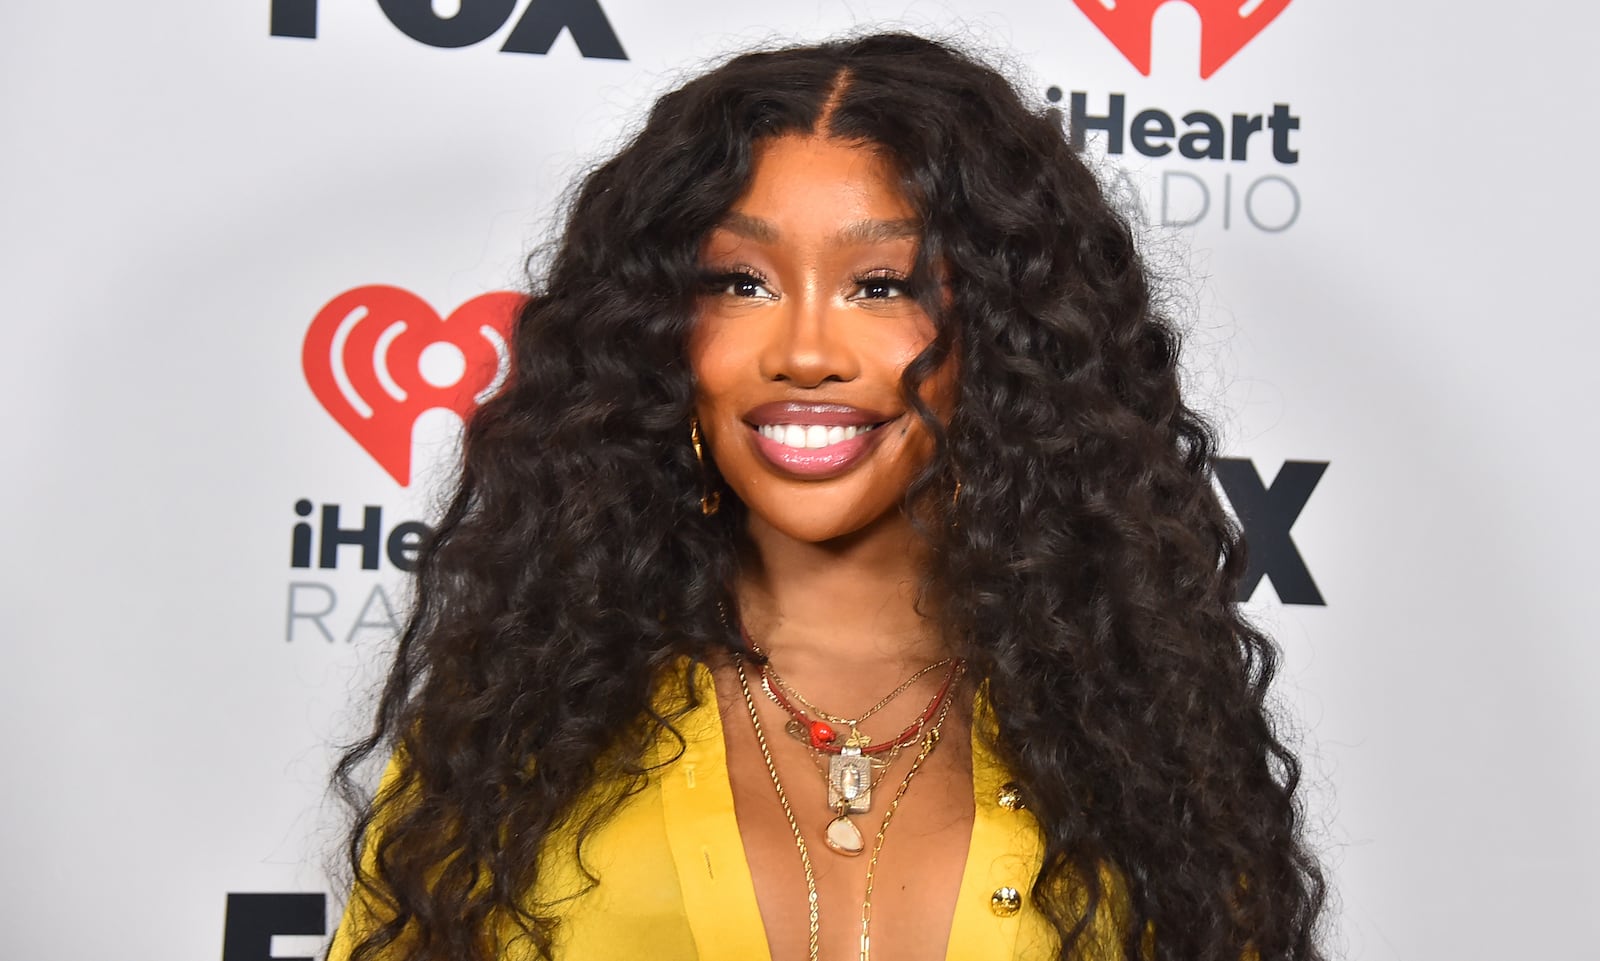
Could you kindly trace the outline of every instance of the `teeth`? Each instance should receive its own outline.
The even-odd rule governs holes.
[[[820,449],[852,439],[859,434],[874,429],[870,427],[809,425],[790,424],[786,425],[763,425],[758,429],[763,436],[785,446],[798,449]]]

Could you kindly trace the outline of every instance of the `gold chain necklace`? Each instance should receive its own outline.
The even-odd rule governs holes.
[[[947,657],[924,667],[913,674],[892,691],[867,710],[854,719],[833,715],[821,709],[808,700],[773,668],[769,659],[765,669],[765,675],[770,678],[774,685],[790,696],[811,715],[834,724],[846,725],[853,730],[886,707],[923,677],[937,669],[951,664],[956,658]],[[775,703],[782,704],[769,688],[767,695]],[[758,648],[755,653],[765,655]]]
[[[870,739],[851,721],[850,733],[841,749],[824,754],[821,744],[806,729],[815,727],[815,722],[801,723],[811,717],[772,688],[773,674],[770,662],[761,666],[760,687],[773,702],[792,715],[784,730],[805,743],[827,786],[827,806],[833,814],[825,834],[828,849],[842,856],[855,857],[864,852],[866,845],[861,831],[850,816],[868,813],[871,808],[871,798],[904,747],[920,741],[965,664],[951,657],[941,662],[950,664],[950,671],[943,684],[913,725],[882,747],[869,748]]]
[[[792,832],[800,855],[807,886],[808,904],[808,956],[811,961],[819,960],[819,901],[814,871],[806,843],[776,769],[744,670],[742,657],[735,655],[734,664],[760,749],[781,806]],[[871,896],[874,889],[875,873],[888,826],[915,775],[939,741],[942,725],[947,715],[951,698],[946,698],[932,726],[923,737],[923,744],[887,808],[876,836],[867,869],[865,893],[860,916],[861,926],[859,961],[870,961]]]

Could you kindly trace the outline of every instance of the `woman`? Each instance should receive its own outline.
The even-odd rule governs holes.
[[[350,839],[357,882],[332,958],[869,958],[1313,959],[1324,881],[1299,838],[1298,767],[1263,708],[1276,654],[1235,610],[1243,546],[1210,485],[1211,435],[1179,397],[1176,336],[1157,314],[1129,231],[1064,138],[1058,114],[1029,107],[999,74],[946,47],[911,36],[890,35],[742,56],[660,99],[635,140],[581,185],[556,254],[516,326],[512,380],[470,420],[460,487],[420,564],[418,600],[380,704],[376,728],[339,766],[344,787],[360,762],[392,746],[395,760]]]

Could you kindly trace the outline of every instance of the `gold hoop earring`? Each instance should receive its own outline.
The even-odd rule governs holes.
[[[700,499],[700,506],[703,516],[710,516],[715,514],[720,506],[720,491],[710,490],[707,481],[707,471],[703,453],[697,417],[691,416],[691,444],[700,470],[702,485],[702,491]]]

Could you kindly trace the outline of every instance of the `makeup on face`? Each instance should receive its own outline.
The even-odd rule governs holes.
[[[881,413],[847,405],[791,402],[775,402],[758,406],[745,414],[745,423],[751,427],[757,451],[779,470],[810,479],[822,479],[843,473],[868,454],[884,435],[877,431],[892,418]]]
[[[696,410],[719,473],[732,491],[762,520],[793,537],[815,541],[841,536],[899,510],[906,490],[933,452],[932,438],[901,395],[900,379],[905,368],[937,334],[909,281],[922,237],[916,212],[902,194],[892,165],[872,146],[817,136],[788,135],[763,143],[748,186],[701,247],[703,283],[688,349],[697,389]],[[934,413],[947,419],[955,404],[954,357],[918,389]]]

